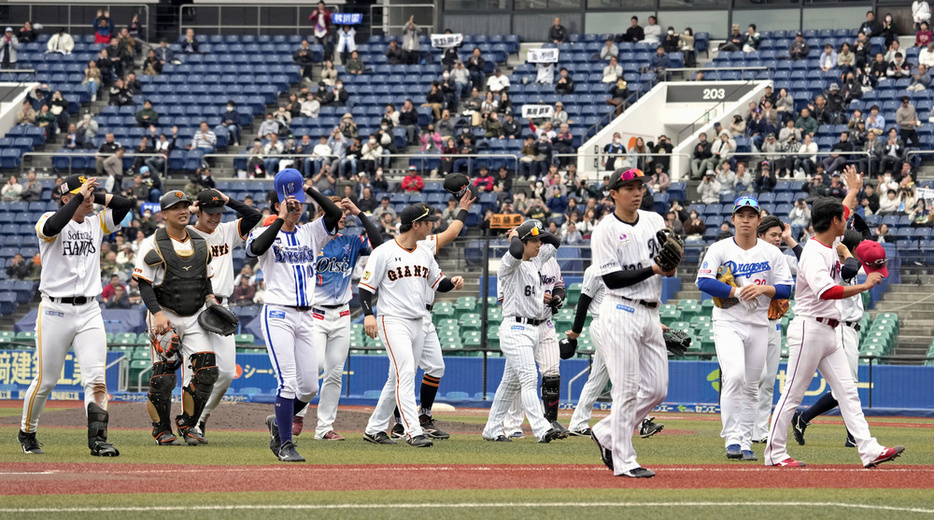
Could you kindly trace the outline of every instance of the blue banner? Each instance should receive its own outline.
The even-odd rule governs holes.
[[[333,13],[332,16],[332,23],[336,25],[356,25],[362,23],[362,13]]]
[[[38,373],[37,357],[33,348],[22,350],[0,350],[0,399],[23,399],[28,388],[32,381]],[[69,351],[66,355],[65,362],[57,384],[49,399],[83,399],[83,387],[81,383],[81,375],[80,366],[73,352]],[[108,352],[107,355],[105,375],[109,394],[119,391],[120,373],[120,364],[115,362],[125,355],[121,352]]]

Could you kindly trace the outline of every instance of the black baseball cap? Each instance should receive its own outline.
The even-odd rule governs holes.
[[[644,185],[652,181],[650,178],[645,176],[641,170],[635,168],[629,169],[619,168],[613,172],[607,184],[608,189],[612,190],[617,189],[629,182],[641,181]]]
[[[219,214],[224,212],[224,200],[220,193],[214,189],[205,189],[197,196],[198,208],[208,214]]]
[[[59,192],[61,195],[78,193],[82,185],[87,181],[88,177],[84,175],[70,175],[64,179],[59,188]]]
[[[180,203],[185,203],[190,205],[191,201],[185,193],[179,190],[173,190],[168,192],[160,198],[160,208],[162,212]]]
[[[419,221],[435,222],[441,218],[437,215],[435,215],[433,209],[427,205],[415,204],[404,208],[399,214],[401,225],[412,224]]]

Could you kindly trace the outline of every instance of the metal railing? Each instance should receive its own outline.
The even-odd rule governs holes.
[[[179,17],[182,29],[192,28],[199,32],[203,30],[210,30],[219,35],[225,32],[244,30],[254,31],[257,36],[265,34],[269,29],[286,30],[292,30],[294,34],[312,33],[308,18],[301,11],[305,10],[309,15],[312,11],[310,5],[292,4],[261,3],[256,5],[229,4],[217,5],[198,3],[191,5],[183,5],[179,7]],[[268,24],[263,22],[263,10],[271,8],[294,10],[295,24],[284,24],[278,23]],[[255,24],[245,24],[237,25],[222,22],[224,9],[240,13],[244,10],[255,10],[255,14],[243,16],[238,15],[238,19],[249,20],[255,20]],[[194,24],[185,22],[185,20],[197,20],[197,11],[209,10],[208,9],[216,10],[215,17],[217,24]],[[332,12],[340,12],[339,5],[329,4]]]
[[[722,108],[726,107],[727,99],[731,97],[731,94],[745,88],[750,82],[768,80],[768,78],[751,78],[745,80],[743,84],[735,86],[729,93],[724,96],[724,100],[718,102],[710,107],[700,116],[678,133],[678,141],[682,141],[682,136],[686,134],[693,135],[698,125],[702,126],[708,124],[715,113]],[[694,67],[694,68],[671,69],[682,71],[699,71],[704,72],[724,70],[769,70],[768,67],[735,67],[710,69]],[[723,86],[723,82],[717,82],[718,85]]]
[[[73,11],[77,8],[85,8],[90,7],[110,12],[118,8],[122,12],[127,8],[136,9],[140,15],[138,21],[146,36],[151,37],[149,29],[150,11],[149,5],[144,3],[138,4],[130,4],[120,3],[114,4],[86,2],[51,3],[44,2],[30,3],[15,1],[7,5],[14,7],[24,7],[28,9],[28,16],[26,20],[42,22],[48,27],[65,27],[68,34],[81,34],[93,32],[93,18],[83,18],[79,21],[74,20]],[[67,22],[55,21],[50,22],[46,20],[50,8],[65,8]],[[126,23],[114,23],[112,27],[128,25],[132,15],[126,17]],[[87,30],[77,32],[73,30],[79,27]],[[81,16],[86,16],[82,9]],[[20,21],[18,25],[23,25]]]
[[[582,139],[586,140],[590,136],[594,136],[605,126],[611,121],[617,117],[615,113],[615,106],[608,113],[603,116],[595,123],[586,129]],[[647,82],[642,84],[636,92],[630,94],[623,102],[624,107],[623,112],[636,102],[645,93],[659,83],[649,83]]]
[[[69,157],[108,158],[114,154],[102,154],[96,151],[78,152],[65,151],[64,150],[57,152],[36,152],[32,151],[24,153],[18,169],[19,176],[26,170],[25,159],[28,157],[58,157],[71,158]],[[137,157],[160,157],[165,159],[163,171],[159,173],[164,180],[167,176],[169,160],[164,154],[158,153],[139,153],[134,152],[126,153],[126,157],[134,158]],[[72,161],[69,161],[69,167],[67,171],[68,175],[73,174]],[[89,166],[87,169],[93,168]]]

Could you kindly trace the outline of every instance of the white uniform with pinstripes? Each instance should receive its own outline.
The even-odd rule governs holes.
[[[651,309],[637,301],[657,302],[661,299],[662,276],[653,275],[641,282],[619,289],[607,289],[600,311],[598,352],[604,359],[612,385],[612,407],[610,415],[592,427],[593,434],[601,445],[612,452],[614,474],[621,475],[639,467],[632,441],[634,429],[645,416],[666,397],[668,384],[667,352],[664,341],[657,307]],[[591,239],[593,262],[597,267],[596,275],[601,276],[618,271],[642,269],[654,265],[653,259],[660,247],[655,234],[665,227],[662,217],[656,213],[638,210],[636,222],[626,223],[613,214],[603,219],[595,228]]]
[[[390,362],[388,378],[364,432],[371,435],[386,431],[391,421],[394,408],[398,407],[407,439],[422,435],[414,393],[414,383],[417,362],[421,357],[425,339],[426,294],[437,287],[444,276],[435,258],[433,249],[420,244],[411,250],[404,249],[395,239],[377,247],[369,257],[359,288],[375,293],[379,291],[378,313],[376,317],[379,336],[387,350]]]
[[[81,369],[81,378],[85,393],[85,412],[88,405],[96,402],[102,409],[107,409],[105,370],[107,348],[105,330],[99,303],[95,299],[102,291],[100,272],[100,245],[104,236],[120,228],[119,223],[113,222],[113,211],[106,208],[98,214],[87,215],[81,224],[71,219],[58,235],[46,236],[41,232],[47,220],[54,212],[44,213],[35,226],[43,269],[47,275],[41,277],[39,290],[42,296],[36,320],[36,357],[37,375],[27,390],[23,405],[21,428],[25,433],[34,433],[48,396],[57,383],[68,351],[72,346]],[[88,297],[90,301],[82,305],[53,303],[49,297]],[[104,386],[94,392],[97,385]]]
[[[721,435],[727,447],[738,444],[741,450],[751,450],[752,435],[756,416],[757,390],[765,362],[769,336],[768,310],[771,300],[764,294],[753,300],[743,301],[729,308],[714,307],[712,316],[716,351],[721,370],[721,386],[720,395],[722,430]],[[785,256],[777,247],[759,238],[753,247],[743,250],[732,237],[716,242],[707,249],[697,276],[697,282],[704,278],[716,279],[719,266],[729,266],[738,289],[750,285],[790,285],[792,280]]]
[[[534,348],[541,340],[546,324],[536,325],[517,322],[515,318],[536,318],[541,314],[544,297],[544,287],[541,271],[545,263],[556,254],[556,247],[543,243],[537,256],[527,261],[514,257],[508,252],[504,255],[498,271],[498,296],[503,300],[503,320],[500,326],[500,347],[506,358],[502,379],[496,391],[487,422],[482,435],[488,439],[495,439],[504,433],[503,423],[516,393],[520,394],[523,408],[528,417],[534,435],[541,441],[551,425],[545,420],[537,389],[537,379]]]
[[[579,431],[589,427],[593,406],[602,393],[609,379],[609,375],[603,358],[599,351],[593,356],[589,377],[582,390],[574,413],[568,427],[572,431]],[[596,266],[592,265],[584,271],[581,294],[592,298],[588,311],[593,318],[590,325],[590,336],[594,345],[601,344],[599,321],[599,313],[605,293],[606,287],[601,278],[596,275]]]
[[[840,320],[843,316],[837,301],[820,299],[821,294],[842,283],[840,272],[841,268],[836,249],[839,239],[829,246],[823,244],[815,237],[805,243],[799,263],[795,294],[796,298],[795,316],[789,325],[787,339],[789,354],[784,391],[776,406],[765,452],[765,465],[775,465],[789,457],[787,450],[787,436],[792,417],[799,405],[817,369],[830,385],[838,402],[846,427],[855,440],[861,461],[865,465],[880,455],[882,447],[872,436],[862,411],[855,380],[843,349],[840,332],[826,323],[818,322],[816,318]]]
[[[552,308],[543,302],[542,310],[537,317],[546,321],[541,327],[541,337],[535,348],[535,360],[542,377],[559,375],[560,352],[554,322],[552,318]],[[556,287],[564,288],[564,283],[557,260],[553,257],[542,266],[541,273],[545,294],[551,294]],[[510,407],[504,425],[504,431],[508,434],[518,431],[520,432],[524,416],[520,395],[517,393]]]

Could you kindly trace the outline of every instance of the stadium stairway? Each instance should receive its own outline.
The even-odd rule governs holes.
[[[901,356],[909,356],[924,358],[934,337],[934,325],[929,318],[934,310],[934,299],[929,288],[934,282],[934,275],[912,275],[912,269],[908,266],[907,273],[903,271],[902,276],[903,283],[890,285],[886,293],[871,312],[873,316],[883,313],[897,313],[900,319],[899,333],[894,354]],[[920,364],[920,360],[891,361],[891,364]],[[916,284],[919,279],[921,284]]]

